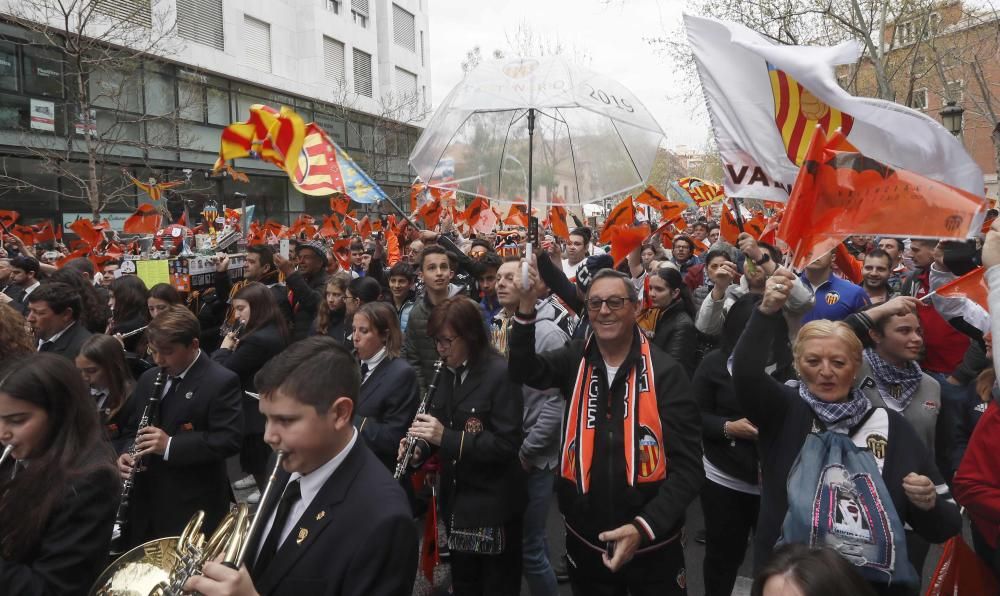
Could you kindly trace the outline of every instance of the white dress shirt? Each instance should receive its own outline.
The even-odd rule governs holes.
[[[171,377],[169,375],[164,388],[163,395],[167,395],[173,384],[173,379],[178,379],[178,381],[182,380],[198,360],[203,352],[199,349],[195,359],[190,363],[186,369],[179,374]],[[168,460],[172,437],[168,437],[167,444],[163,457],[164,461]]]
[[[362,359],[361,363],[367,365],[367,371],[361,380],[362,385],[369,377],[375,369],[385,358],[387,354],[387,349],[384,347],[369,359]]]

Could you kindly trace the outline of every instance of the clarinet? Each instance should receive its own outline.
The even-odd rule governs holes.
[[[397,463],[394,474],[395,479],[401,478],[408,468],[411,459],[417,442],[417,438],[408,434],[405,438],[405,447],[403,455]],[[435,392],[443,366],[443,360],[438,360],[434,365],[435,371],[426,392],[424,394],[417,410],[417,415],[426,413],[429,403]]]
[[[111,555],[114,556],[121,553],[121,541],[127,525],[127,516],[131,491],[134,485],[134,479],[136,472],[140,470],[140,461],[137,455],[138,451],[135,440],[129,451],[133,464],[129,473],[123,482],[119,505],[116,514],[112,535],[112,542]],[[160,405],[167,378],[166,369],[160,368],[155,378],[152,393],[146,403],[137,430],[137,435],[144,428],[158,424]]]

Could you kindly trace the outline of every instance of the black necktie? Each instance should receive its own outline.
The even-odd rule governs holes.
[[[301,497],[299,480],[294,480],[287,485],[278,504],[272,526],[254,565],[254,573],[258,578],[264,572],[276,553],[281,535],[293,506]]]
[[[38,349],[39,352],[47,352],[51,351],[54,344],[54,342],[49,340],[44,340]]]
[[[463,381],[463,374],[467,367],[464,365],[460,365],[454,370],[455,378],[454,387],[456,392],[461,385]]]
[[[368,365],[366,362],[362,362],[360,366],[361,380],[363,383],[369,371],[369,369]]]

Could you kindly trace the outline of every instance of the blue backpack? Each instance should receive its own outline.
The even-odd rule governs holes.
[[[778,544],[793,543],[832,548],[854,565],[866,580],[877,583],[918,585],[918,578],[907,556],[904,528],[872,453],[855,445],[849,435],[826,430],[821,421],[816,420],[816,425],[806,439],[790,472],[787,482],[788,507]],[[872,408],[862,421],[852,428],[850,434],[856,432],[878,408]]]

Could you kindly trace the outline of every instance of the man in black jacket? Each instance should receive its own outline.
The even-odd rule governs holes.
[[[627,589],[632,594],[684,594],[686,583],[682,545],[679,540],[686,507],[697,497],[704,474],[701,459],[700,414],[681,365],[646,340],[635,323],[639,307],[636,290],[626,275],[604,269],[596,274],[588,289],[586,304],[593,332],[586,340],[576,340],[557,350],[536,354],[534,347],[535,298],[530,291],[523,294],[510,339],[510,378],[540,389],[558,387],[569,400],[565,434],[562,440],[557,491],[567,530],[567,549],[574,594],[618,594]],[[537,270],[532,264],[529,275],[532,285],[537,281]]]
[[[79,321],[82,306],[80,296],[71,286],[61,283],[45,283],[27,296],[28,310],[27,321],[35,331],[38,342],[38,351],[56,354],[73,361],[78,354],[83,343],[91,334]]]
[[[216,295],[227,302],[231,302],[232,296],[248,283],[257,282],[264,284],[270,289],[282,314],[291,330],[294,323],[292,306],[288,298],[289,291],[287,286],[279,281],[279,272],[275,265],[273,248],[266,245],[255,245],[247,248],[245,260],[244,275],[244,280],[233,284],[228,271],[230,262],[229,254],[218,254],[215,259],[216,266],[215,283]],[[231,313],[227,313],[226,322],[232,324]]]
[[[328,280],[326,269],[328,262],[326,251],[321,242],[309,241],[296,245],[296,264],[278,254],[273,257],[278,268],[285,276],[285,282],[290,290],[294,324],[292,338],[294,342],[308,336],[312,322],[316,318],[321,301],[325,299],[325,287]]]

